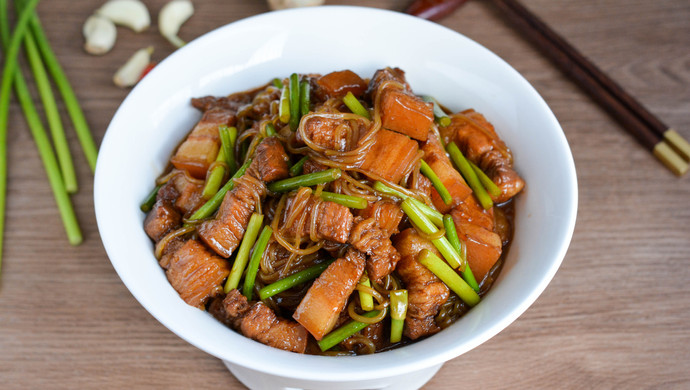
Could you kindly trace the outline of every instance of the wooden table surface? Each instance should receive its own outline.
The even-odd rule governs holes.
[[[477,348],[447,363],[425,388],[432,389],[478,388],[485,389],[528,388],[690,388],[690,177],[676,178],[512,28],[491,1],[472,1],[440,22],[481,43],[510,63],[537,88],[560,120],[574,155],[580,191],[578,219],[570,249],[557,275],[535,304],[507,329]],[[0,385],[3,389],[156,388],[243,389],[221,362],[181,340],[150,316],[129,293],[114,271],[101,244],[93,209],[92,175],[78,148],[76,137],[68,126],[68,135],[75,157],[81,190],[72,198],[84,235],[83,245],[69,246],[40,160],[18,105],[13,100],[10,113],[9,156],[9,183],[4,254],[0,288]],[[546,21],[662,119],[690,139],[690,3],[686,0],[524,0],[524,4]],[[82,49],[81,24],[103,1],[44,0],[38,8],[51,43],[75,88],[98,143],[115,111],[129,91],[113,86],[111,76],[133,51],[150,44],[156,47],[154,58],[160,60],[173,51],[153,28],[139,35],[118,27],[118,41],[113,51],[103,57],[88,56]],[[267,11],[264,1],[196,0],[196,13],[182,29],[181,37],[188,40],[227,23]],[[408,1],[327,1],[401,10]],[[154,17],[166,0],[145,0]]]

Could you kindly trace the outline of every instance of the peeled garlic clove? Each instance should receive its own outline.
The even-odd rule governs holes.
[[[323,5],[325,2],[325,0],[268,0],[269,7],[273,10],[277,10],[289,8],[293,8],[302,7]]]
[[[129,59],[115,74],[112,81],[118,86],[124,88],[134,86],[140,79],[142,74],[150,63],[151,55],[155,49],[151,46],[146,48],[138,50]]]
[[[115,25],[109,20],[97,15],[91,15],[86,21],[83,27],[82,31],[86,41],[84,47],[88,53],[96,55],[101,55],[106,53],[111,50],[115,43],[117,34]]]
[[[186,43],[177,36],[177,35],[181,26],[194,14],[194,8],[192,2],[189,0],[172,0],[165,5],[160,11],[158,19],[158,26],[161,33],[166,39],[179,48]]]
[[[114,23],[120,25],[127,27],[137,32],[141,32],[150,26],[150,15],[144,3],[138,0],[110,0],[104,4],[101,8],[96,11],[97,14],[110,20]]]

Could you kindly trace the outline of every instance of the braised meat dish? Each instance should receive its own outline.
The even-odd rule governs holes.
[[[184,302],[207,312],[233,330],[266,345],[298,353],[337,355],[367,354],[389,350],[435,334],[454,323],[481,300],[498,276],[513,233],[513,200],[526,184],[513,167],[513,155],[492,124],[480,113],[470,109],[453,113],[430,96],[417,96],[400,68],[383,68],[367,79],[347,69],[326,74],[293,74],[247,91],[192,99],[191,103],[200,113],[200,119],[171,155],[168,168],[158,179],[150,196],[143,202],[145,232],[153,241],[155,254],[172,287]]]

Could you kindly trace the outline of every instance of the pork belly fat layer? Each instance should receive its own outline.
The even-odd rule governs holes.
[[[169,265],[166,275],[170,283],[184,301],[191,306],[202,308],[207,300],[222,291],[221,284],[229,274],[227,261],[209,252],[202,244],[195,240],[189,240],[170,256]]]
[[[223,125],[231,126],[235,124],[236,118],[233,112],[219,108],[214,108],[205,112],[185,141],[180,145],[175,154],[171,159],[171,163],[178,169],[182,170],[186,170],[189,174],[198,179],[204,179],[209,166],[215,159],[219,150],[220,142],[218,130],[218,126]]]
[[[308,330],[319,341],[333,329],[340,313],[345,307],[349,297],[352,293],[363,273],[365,265],[365,259],[363,254],[351,248],[347,252],[345,256],[332,263],[315,281],[306,294],[293,314],[293,318]]]

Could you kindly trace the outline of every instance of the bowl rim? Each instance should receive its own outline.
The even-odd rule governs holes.
[[[520,79],[525,90],[529,92],[547,116],[551,127],[559,130],[560,141],[565,148],[567,162],[567,183],[570,188],[570,201],[563,212],[566,220],[565,231],[557,251],[553,255],[554,259],[540,281],[521,302],[490,327],[483,329],[469,342],[448,347],[436,353],[413,359],[400,351],[417,351],[425,340],[398,349],[369,356],[339,357],[337,366],[323,362],[335,360],[331,357],[302,355],[297,360],[295,354],[265,346],[239,335],[238,346],[244,348],[264,348],[266,353],[280,360],[281,364],[273,364],[268,369],[270,373],[290,378],[331,381],[368,379],[393,376],[401,372],[410,372],[440,364],[472,349],[486,341],[508,326],[533,304],[552,279],[564,258],[573,234],[577,212],[578,196],[577,180],[574,162],[564,134],[556,118],[541,96],[516,70],[495,54],[476,42],[455,31],[435,23],[393,11],[358,6],[324,6],[318,7],[283,10],[256,15],[227,24],[196,38],[161,62],[157,68],[170,66],[194,47],[218,35],[245,25],[262,21],[269,22],[299,14],[318,16],[347,13],[366,14],[371,17],[393,18],[397,21],[423,26],[444,35],[451,35],[494,57],[515,78]],[[112,265],[130,292],[145,309],[162,324],[178,336],[198,348],[214,356],[242,366],[260,371],[268,371],[265,362],[245,361],[239,356],[233,355],[216,346],[201,344],[198,340],[161,318],[161,308],[150,308],[143,297],[135,293],[127,277],[118,266],[118,262],[110,258]],[[146,77],[126,98],[116,112],[103,139],[102,148],[107,146],[112,133],[111,128],[116,128],[131,97],[148,86]],[[98,218],[103,209],[101,187],[104,179],[98,174],[104,163],[99,157],[94,184],[94,204],[100,232],[104,218]],[[387,358],[395,351],[396,358],[402,356],[404,361],[383,367],[374,365],[379,361]],[[354,372],[338,368],[339,364],[346,367],[350,361],[356,361],[361,371]],[[107,253],[112,244],[101,238]],[[295,369],[296,365],[291,361],[297,361],[305,367],[299,371]]]

